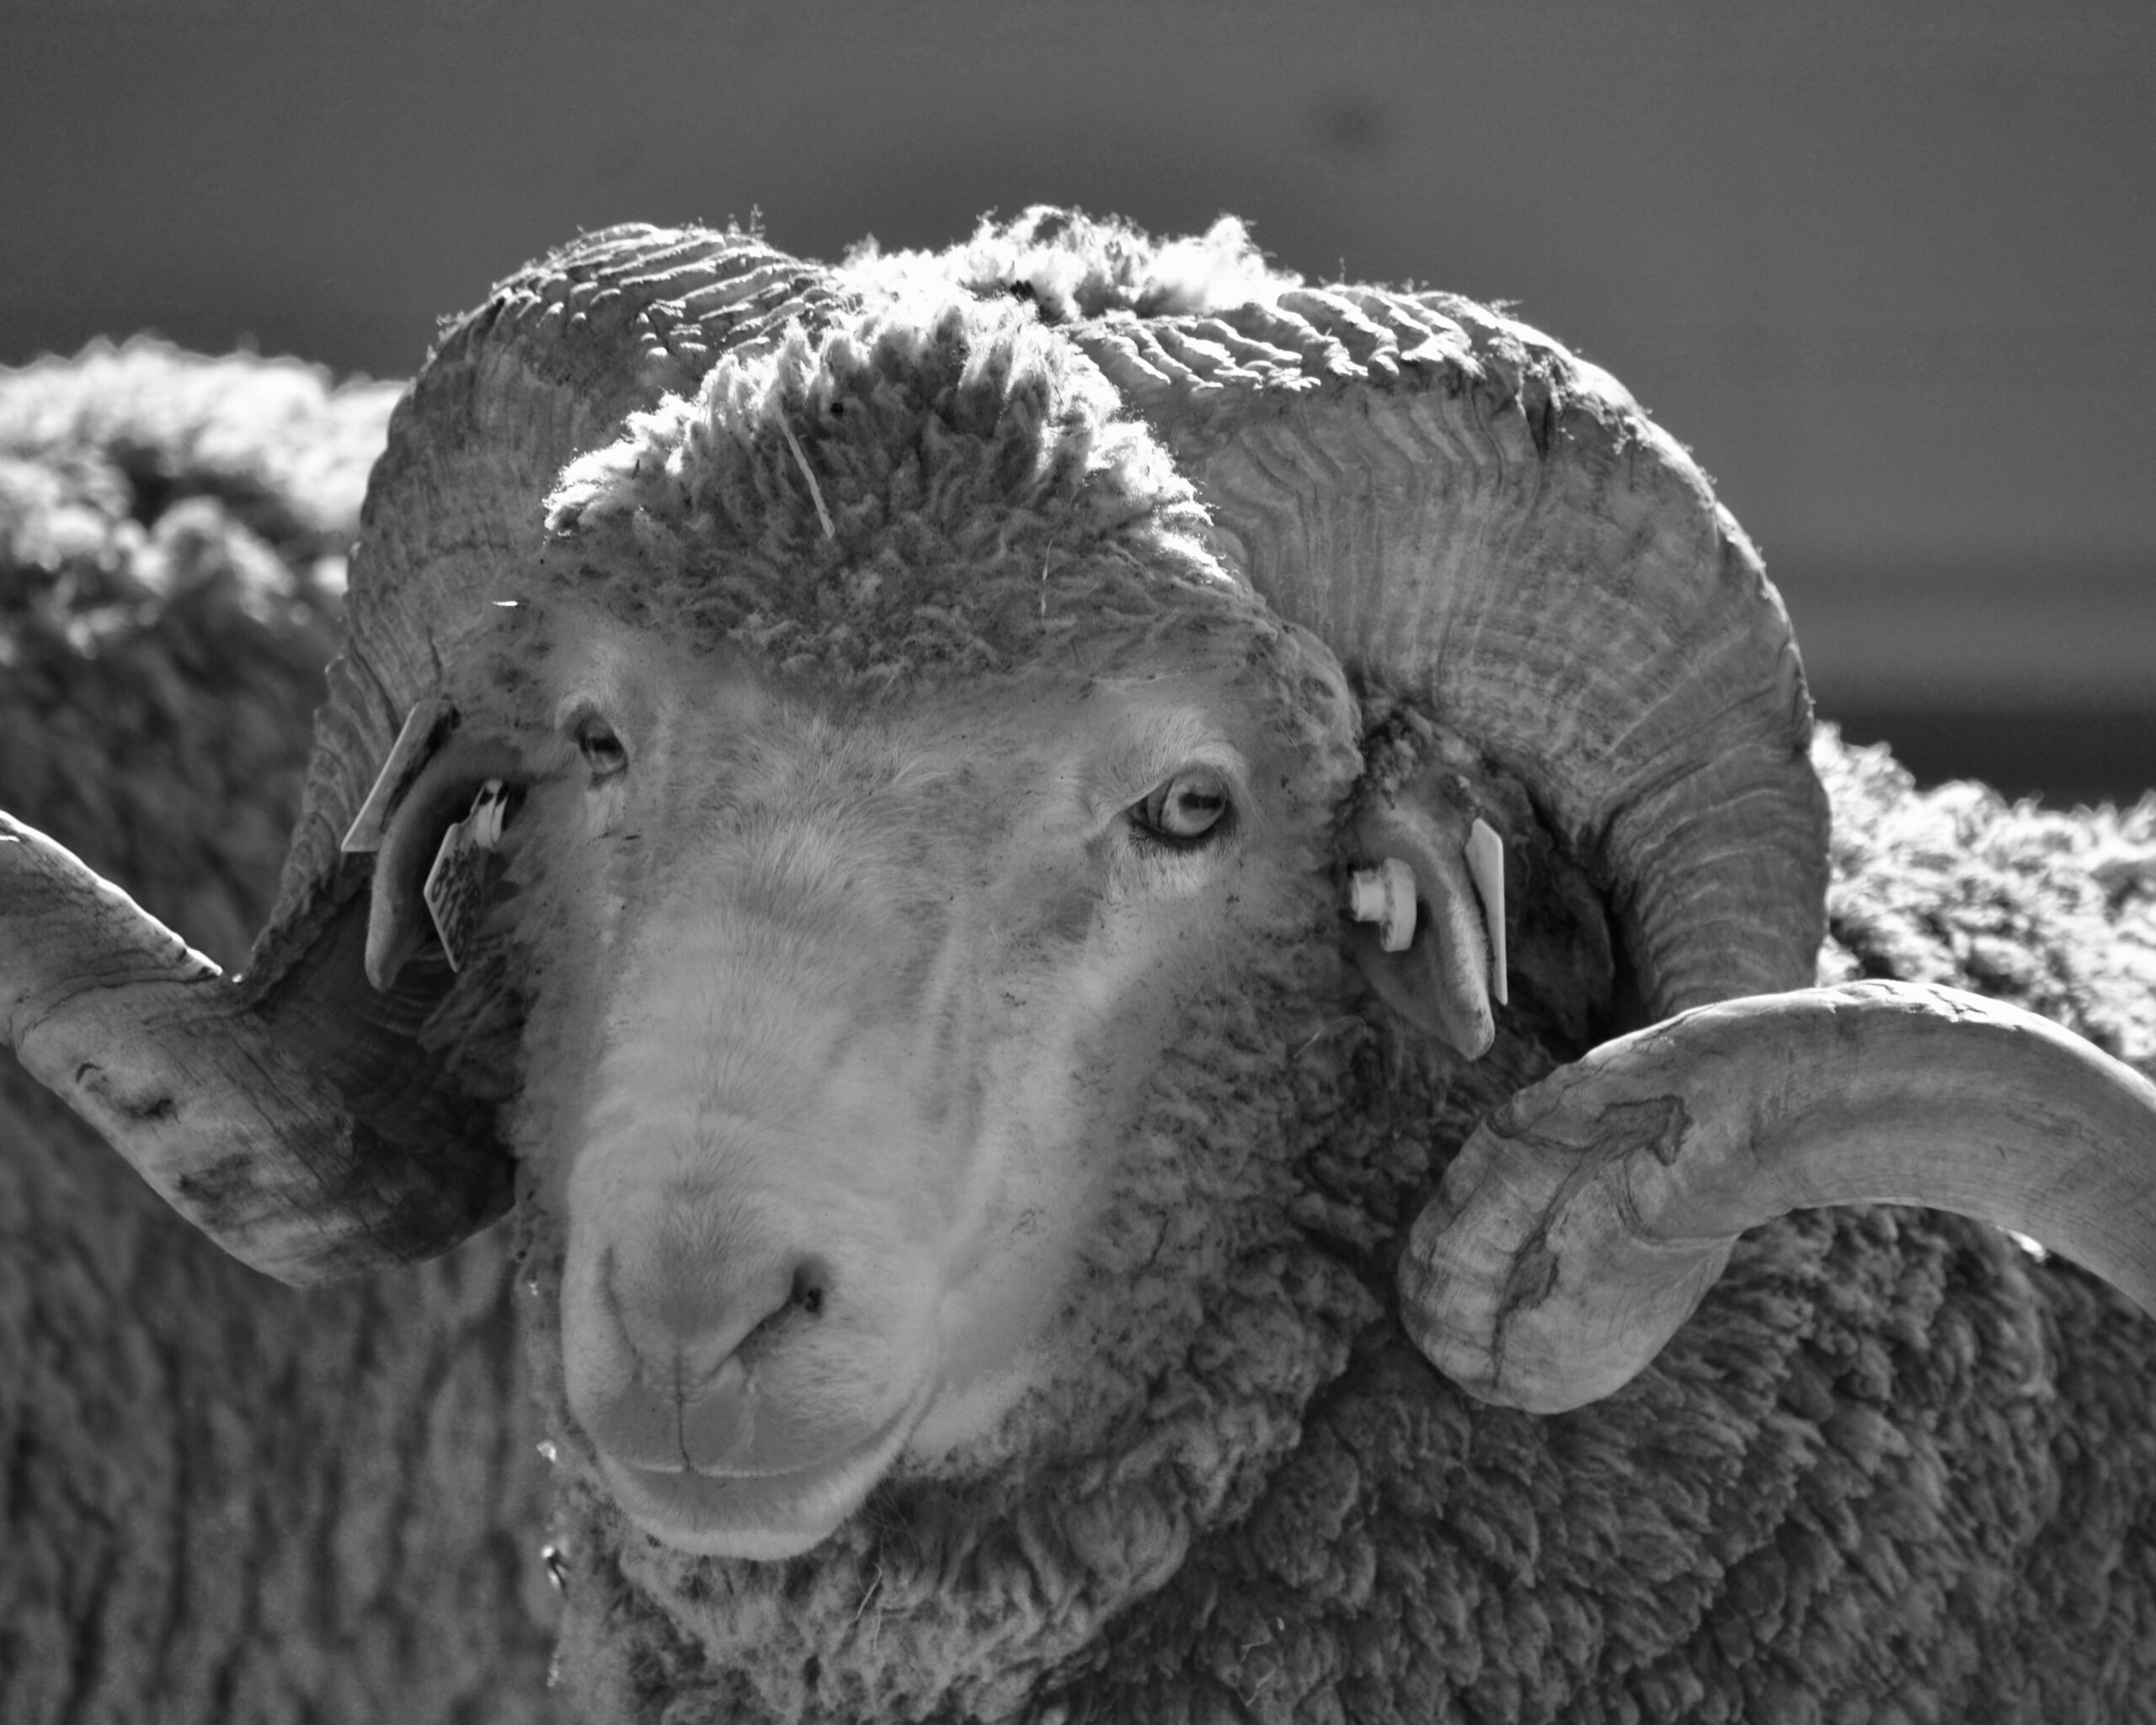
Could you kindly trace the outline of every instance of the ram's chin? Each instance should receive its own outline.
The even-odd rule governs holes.
[[[663,1544],[689,1555],[774,1562],[799,1555],[819,1545],[859,1509],[903,1450],[926,1405],[923,1397],[875,1433],[832,1459],[793,1471],[731,1477],[638,1467],[601,1454],[602,1466],[615,1498],[637,1527]]]

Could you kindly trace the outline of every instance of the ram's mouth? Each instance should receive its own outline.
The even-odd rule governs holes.
[[[805,1468],[776,1472],[729,1475],[638,1467],[600,1453],[607,1482],[625,1513],[640,1529],[667,1546],[690,1554],[770,1562],[797,1556],[817,1545],[858,1509],[899,1455],[933,1397],[932,1375],[921,1392],[883,1426],[851,1446]]]

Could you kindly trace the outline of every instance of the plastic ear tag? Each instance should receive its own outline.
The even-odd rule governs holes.
[[[429,697],[416,703],[408,713],[391,750],[360,810],[342,841],[341,850],[347,853],[368,853],[380,849],[391,808],[421,765],[440,744],[442,732],[456,715],[451,703],[438,697]]]
[[[424,885],[423,896],[452,970],[461,970],[486,904],[491,855],[499,840],[507,814],[505,791],[501,780],[488,780],[479,791],[467,817],[447,829]]]
[[[1497,831],[1479,817],[1473,821],[1464,847],[1468,870],[1481,902],[1486,936],[1492,957],[1491,992],[1498,1004],[1508,1004],[1503,844]]]
[[[1358,870],[1351,876],[1349,915],[1357,921],[1380,925],[1380,949],[1387,953],[1403,952],[1412,944],[1417,923],[1417,884],[1411,866],[1398,857],[1385,858],[1376,868]]]

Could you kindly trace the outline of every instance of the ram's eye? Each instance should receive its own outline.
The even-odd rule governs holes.
[[[627,766],[626,750],[610,725],[595,714],[586,713],[576,722],[572,733],[595,782],[621,773]]]
[[[1227,830],[1231,806],[1222,775],[1209,768],[1198,767],[1184,770],[1155,788],[1131,811],[1137,826],[1150,836],[1177,844],[1194,844],[1220,835]]]

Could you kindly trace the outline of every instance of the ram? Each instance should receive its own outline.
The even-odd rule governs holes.
[[[1935,1204],[2031,1233],[2150,1304],[2156,1091],[2131,1067],[2031,1014],[1950,989],[1875,980],[1815,990],[1828,880],[1826,814],[1795,644],[1753,552],[1687,459],[1609,379],[1518,324],[1448,296],[1304,286],[1267,270],[1232,225],[1173,244],[1042,210],[951,254],[806,266],[739,233],[610,229],[534,265],[448,333],[399,409],[371,489],[345,627],[277,909],[235,983],[29,828],[0,836],[0,998],[17,1050],[180,1210],[247,1263],[303,1283],[441,1253],[513,1209],[568,1596],[559,1669],[592,1719],[1826,1717],[1882,1692],[1905,1712],[2125,1708],[2147,1680],[2148,1491],[2105,1469],[2100,1581],[2060,1573],[2089,1518],[2001,1490],[2101,1430],[2114,1457],[2141,1441],[2062,1388],[2078,1357],[2145,1364],[2145,1323],[2116,1297],[1965,1224],[1881,1212],[1753,1225],[1845,1200]],[[1896,969],[1854,938],[1844,968]]]

